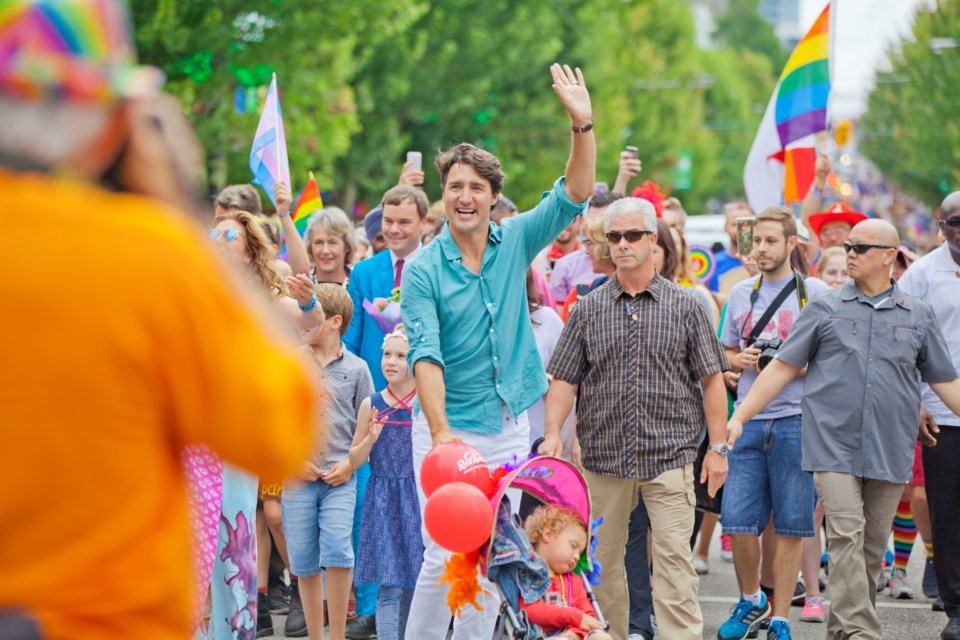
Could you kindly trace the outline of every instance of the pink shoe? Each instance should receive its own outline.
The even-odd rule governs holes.
[[[800,617],[801,621],[822,623],[825,621],[824,598],[821,596],[809,596],[805,601]]]
[[[728,562],[733,562],[732,546],[731,539],[729,535],[721,534],[720,538],[721,544],[721,558]]]

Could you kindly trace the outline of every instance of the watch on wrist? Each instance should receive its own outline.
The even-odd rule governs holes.
[[[725,442],[720,444],[712,444],[708,446],[708,450],[716,453],[723,457],[726,457],[729,450]]]

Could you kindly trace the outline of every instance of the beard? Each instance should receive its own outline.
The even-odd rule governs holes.
[[[780,256],[775,258],[773,257],[769,258],[772,262],[771,266],[765,269],[761,269],[762,272],[767,273],[772,273],[777,271],[781,269],[785,263],[789,262],[790,256],[790,252],[786,252]]]

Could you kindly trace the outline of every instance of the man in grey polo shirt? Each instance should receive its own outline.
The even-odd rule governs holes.
[[[744,423],[769,403],[806,366],[803,403],[803,468],[813,472],[817,489],[823,500],[831,559],[831,606],[826,637],[876,639],[883,637],[875,606],[876,582],[885,545],[903,486],[911,479],[913,454],[919,430],[920,389],[917,373],[954,413],[960,409],[960,383],[933,310],[927,303],[903,293],[889,278],[899,243],[897,232],[889,223],[873,219],[856,224],[845,244],[848,271],[853,279],[842,287],[820,295],[805,307],[775,360],[767,366],[727,424],[731,441],[739,437]]]

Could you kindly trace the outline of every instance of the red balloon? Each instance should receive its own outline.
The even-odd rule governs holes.
[[[492,475],[482,455],[474,447],[459,441],[448,441],[435,446],[425,457],[421,467],[420,481],[425,494],[429,498],[438,488],[451,482],[463,482],[478,488],[483,494],[491,497],[496,487]]]
[[[494,521],[494,515],[488,499],[478,488],[464,482],[452,482],[439,487],[427,501],[424,512],[424,520],[427,531],[433,540],[443,548],[456,553],[468,553],[480,548],[490,538]]]

